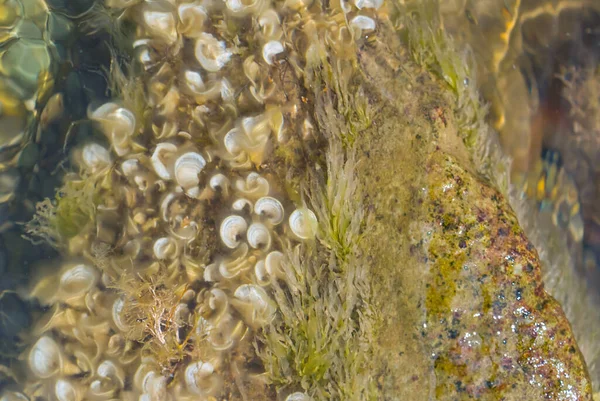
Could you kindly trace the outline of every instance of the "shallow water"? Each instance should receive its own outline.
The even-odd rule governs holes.
[[[160,373],[175,383],[183,375],[203,378],[207,397],[221,384],[208,370],[219,369],[222,362],[189,363],[199,357],[189,339],[198,326],[172,322],[189,318],[191,309],[216,326],[222,338],[208,338],[213,347],[206,357],[229,361],[227,340],[240,344],[273,313],[256,266],[279,256],[274,253],[288,237],[300,243],[314,235],[317,217],[302,205],[294,181],[307,166],[306,155],[279,153],[271,164],[263,164],[264,136],[298,139],[282,129],[286,118],[301,122],[300,139],[312,138],[315,121],[296,112],[307,97],[294,82],[298,60],[277,64],[279,47],[243,62],[207,38],[205,60],[192,61],[199,51],[190,46],[207,17],[195,8],[179,11],[176,29],[166,15],[176,9],[169,2],[150,2],[148,7],[126,1],[76,3],[15,0],[2,3],[8,17],[1,21],[4,52],[1,59],[0,206],[0,309],[7,318],[0,320],[2,363],[8,366],[38,338],[18,337],[19,328],[40,327],[40,316],[48,313],[49,304],[77,311],[92,304],[98,320],[88,320],[88,329],[97,324],[103,336],[110,358],[127,358],[146,346],[157,360],[163,348],[182,352],[172,360],[160,361]],[[440,15],[446,31],[454,37],[459,49],[471,49],[482,97],[490,104],[489,122],[499,133],[501,146],[512,159],[513,189],[535,213],[534,236],[557,238],[568,265],[561,266],[592,284],[587,289],[594,305],[600,281],[600,210],[596,203],[600,190],[600,80],[597,65],[600,54],[600,9],[594,1],[522,2],[466,1],[443,2]],[[211,177],[202,175],[203,193],[193,177],[189,188],[171,165],[160,176],[169,188],[174,179],[180,184],[165,212],[156,206],[166,198],[152,188],[157,177],[137,176],[124,197],[128,210],[110,203],[122,201],[113,189],[126,184],[127,172],[104,166],[104,152],[85,158],[83,146],[92,142],[114,151],[109,158],[131,157],[148,169],[155,164],[150,152],[163,140],[181,147],[157,156],[166,166],[169,152],[176,152],[185,168],[199,172],[209,165]],[[73,178],[73,187],[56,199],[82,199],[87,191],[108,201],[95,211],[99,224],[89,228],[85,206],[77,202],[65,206],[69,220],[49,241],[70,239],[57,250],[38,237],[23,238],[24,224],[34,216],[36,204],[54,195],[68,173],[82,168],[88,175]],[[292,33],[308,10],[302,2],[286,2],[299,16],[287,14],[284,34],[272,14],[262,14],[265,20],[252,28],[234,22],[264,8],[258,0],[241,6],[233,20],[214,19],[211,33],[219,32],[229,45],[246,46],[238,40],[249,32],[265,43],[289,40],[304,50],[315,28],[304,25],[302,35]],[[99,397],[112,397],[122,375],[136,383],[121,383],[124,392],[150,394],[151,373],[154,365],[142,362],[137,370],[123,361],[124,371],[94,359]],[[125,336],[101,319],[117,310],[119,291],[129,291],[144,308],[158,298],[175,309],[154,304],[163,309],[153,328],[139,306],[127,310],[130,319],[123,326],[140,324]],[[127,113],[120,108],[93,117],[101,105],[116,97],[125,98],[134,118],[130,139],[116,140],[110,120]],[[57,286],[58,273],[92,277],[88,297],[79,297],[80,282],[62,288],[74,297],[48,296]],[[110,59],[142,76],[144,67],[157,75],[139,94],[139,82],[110,75]],[[369,125],[359,100],[349,99],[357,115],[352,122],[357,133]],[[340,42],[339,58],[351,51],[343,31],[332,29],[330,40]],[[315,351],[315,360],[305,361],[313,379],[328,365]],[[248,344],[237,355],[224,381],[236,379],[236,363],[251,357]],[[145,35],[160,43],[155,48],[140,41],[135,52],[121,51]],[[296,170],[283,180],[277,163],[292,160]],[[175,332],[178,343],[154,342],[160,331]],[[28,391],[53,400],[47,381]],[[177,215],[167,222],[168,236],[160,236],[160,213]],[[219,81],[221,64],[234,64],[236,72]],[[377,18],[371,6],[357,7],[352,13]],[[70,373],[74,377],[85,376],[79,356],[69,348],[79,366]],[[15,389],[14,379],[0,372],[0,385]],[[147,276],[129,274],[137,257]],[[186,74],[180,64],[192,63],[203,75]],[[181,100],[177,109],[169,104],[189,96],[207,109],[194,108],[194,101]],[[185,400],[190,392],[174,384],[171,390]],[[245,197],[236,204],[226,197],[226,190]],[[146,10],[145,19],[118,10]],[[226,220],[232,206],[244,218]],[[225,223],[233,230],[228,242],[222,239]],[[206,206],[191,207],[188,198],[202,199]],[[535,243],[543,257],[552,259],[552,252]],[[225,135],[224,147],[211,146],[210,142]],[[235,292],[234,306],[219,303]],[[115,36],[113,21],[127,20]],[[214,264],[214,249],[228,256]],[[591,378],[598,383],[598,368],[590,365]],[[260,75],[274,67],[278,72],[267,79]],[[233,278],[232,284],[210,285],[224,278]],[[181,261],[184,270],[172,267],[171,258]],[[562,272],[551,267],[548,282]],[[207,3],[216,13],[222,13],[223,6]],[[327,26],[327,21],[316,18],[315,27]],[[130,68],[131,57],[145,65]],[[237,172],[259,170],[263,177]],[[243,135],[268,129],[249,140]],[[169,55],[166,62],[156,55],[162,50]],[[294,230],[292,217],[301,222],[301,228]],[[291,382],[288,388],[296,390],[301,383]],[[28,299],[32,290],[41,301]],[[262,303],[258,312],[247,306]],[[83,262],[96,264],[87,271]],[[338,259],[346,250],[335,249]],[[101,169],[110,180],[99,178]],[[66,264],[60,255],[70,254]]]

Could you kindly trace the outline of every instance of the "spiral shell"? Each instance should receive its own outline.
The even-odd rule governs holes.
[[[112,317],[115,324],[120,331],[127,332],[128,326],[123,319],[123,311],[125,304],[124,298],[117,298],[113,304],[112,313]]]
[[[195,56],[202,67],[209,72],[218,72],[230,60],[232,53],[226,49],[225,42],[219,40],[209,33],[200,33],[196,41],[195,50]]]
[[[177,151],[177,147],[170,143],[159,143],[156,148],[151,157],[151,162],[157,175],[161,178],[165,180],[170,180],[172,177],[171,172],[172,160],[175,155]]]
[[[240,239],[247,230],[248,226],[244,218],[236,215],[232,215],[225,218],[221,224],[220,229],[220,236],[222,241],[227,247],[232,249],[237,247],[240,243]]]
[[[273,40],[268,42],[263,46],[262,53],[263,58],[268,65],[273,65],[273,60],[275,56],[284,52],[284,48],[282,44],[278,41]]]
[[[92,267],[81,264],[73,267],[63,273],[60,280],[59,287],[59,296],[65,300],[75,296],[85,295],[91,288],[95,286],[99,278],[97,270]]]
[[[361,30],[375,30],[376,26],[375,21],[371,18],[366,16],[358,15],[351,20],[350,23],[351,26],[358,28]]]
[[[175,16],[170,11],[154,10],[148,10],[143,12],[143,19],[147,29],[150,31],[151,36],[159,38],[170,44],[177,40],[177,36]]]
[[[82,158],[85,165],[91,173],[94,173],[102,170],[110,166],[112,162],[110,155],[107,149],[100,145],[95,143],[89,143],[84,146],[82,150]]]
[[[289,225],[293,233],[299,238],[303,240],[313,239],[316,235],[318,226],[317,219],[314,213],[310,210],[306,208],[300,208],[302,209],[297,209],[290,215],[289,220]]]
[[[61,352],[56,342],[51,337],[43,336],[34,345],[29,354],[28,360],[31,371],[39,378],[44,379],[51,377],[60,372],[62,361]]]
[[[55,385],[55,396],[58,401],[78,401],[82,399],[81,395],[77,388],[70,382],[64,379],[59,379]]]
[[[253,257],[247,257],[248,251],[248,245],[244,243],[237,248],[232,254],[230,259],[224,261],[219,264],[219,272],[222,277],[229,279],[237,276],[243,271],[247,270],[252,267],[253,261]]]
[[[223,174],[219,173],[212,176],[209,181],[209,185],[212,190],[221,192],[223,196],[227,197],[229,193],[230,180]]]
[[[94,121],[100,123],[103,132],[109,139],[117,155],[124,156],[129,150],[131,146],[131,137],[134,132],[136,124],[136,120],[134,114],[130,111],[114,103],[106,103],[89,114],[89,118]]]
[[[359,10],[365,8],[378,9],[382,6],[383,2],[383,0],[354,0],[355,5]]]
[[[255,172],[250,172],[245,179],[238,179],[235,183],[236,190],[242,195],[249,199],[257,199],[268,195],[270,187],[268,181],[263,177],[259,174]]]
[[[253,208],[252,202],[247,199],[243,198],[237,198],[232,204],[232,206],[233,210],[241,212],[242,211],[246,210],[251,211]]]
[[[203,32],[204,24],[207,18],[207,10],[198,2],[194,2],[192,3],[183,3],[179,5],[177,11],[180,23],[179,24],[178,31],[184,36],[191,38],[196,38]]]
[[[178,249],[176,241],[169,237],[163,237],[156,240],[153,247],[153,252],[155,257],[160,260],[169,259],[173,259],[177,254]]]
[[[272,197],[262,197],[255,202],[254,208],[254,212],[258,215],[265,217],[271,224],[276,225],[280,224],[284,218],[284,209],[281,203],[276,199]]]
[[[258,286],[250,284],[243,284],[237,288],[234,294],[235,301],[233,305],[243,317],[246,324],[251,327],[258,328],[268,324],[273,318],[277,309],[276,305],[269,297],[264,289]]]
[[[188,390],[192,393],[198,395],[205,396],[214,394],[220,388],[222,381],[220,377],[215,373],[213,365],[209,362],[198,361],[187,366],[185,373],[185,380]]]
[[[175,178],[178,184],[187,192],[198,186],[199,182],[199,174],[206,165],[205,159],[199,154],[195,152],[188,152],[178,158],[175,163]]]
[[[247,239],[250,246],[256,249],[261,249],[266,250],[270,247],[271,243],[271,235],[269,230],[264,224],[260,223],[254,223],[250,225],[247,231]]]

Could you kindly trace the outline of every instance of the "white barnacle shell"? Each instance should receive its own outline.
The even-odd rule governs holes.
[[[212,190],[221,192],[223,196],[227,197],[229,192],[230,181],[224,174],[219,173],[212,176],[209,181],[209,185]]]
[[[268,65],[273,65],[273,60],[275,56],[283,52],[284,52],[284,48],[281,42],[274,40],[268,42],[263,46],[262,53],[263,58]]]
[[[156,147],[155,151],[151,157],[151,162],[157,175],[161,178],[165,180],[169,180],[172,178],[171,171],[172,160],[175,155],[177,151],[177,147],[173,144],[169,143],[159,143]]]
[[[317,219],[314,213],[310,209],[306,208],[301,208],[296,210],[289,216],[289,225],[293,233],[299,238],[303,240],[311,239],[315,237],[318,227]]]
[[[354,2],[355,6],[359,9],[367,8],[378,9],[382,6],[383,2],[383,0],[354,0]]]
[[[208,33],[200,33],[196,41],[195,48],[195,56],[202,67],[209,72],[217,72],[230,60],[232,53],[226,47],[224,41],[220,41],[212,35]]]
[[[110,360],[105,360],[99,364],[96,372],[98,376],[104,379],[110,380],[112,387],[120,389],[124,387],[125,374],[122,368]]]
[[[87,265],[81,264],[73,267],[63,273],[60,280],[58,295],[61,300],[66,301],[76,298],[83,298],[96,284],[99,278],[99,274],[96,269]]]
[[[181,156],[176,160],[174,168],[176,181],[186,192],[191,194],[192,190],[196,189],[200,181],[199,174],[206,165],[205,159],[199,154],[195,152],[187,152]]]
[[[236,180],[235,186],[236,190],[240,193],[245,197],[251,199],[257,199],[268,195],[270,187],[268,181],[263,177],[259,174],[255,172],[250,172],[245,179],[240,179]]]
[[[246,209],[247,208],[250,212],[253,208],[252,202],[245,198],[237,198],[232,204],[232,208],[237,211],[242,211]]]
[[[251,327],[256,328],[262,327],[270,322],[274,316],[277,308],[273,300],[271,300],[265,290],[259,286],[251,284],[243,284],[236,289],[234,293],[234,300],[232,304],[240,313],[244,319],[245,323]]]
[[[82,152],[82,158],[85,165],[89,170],[92,173],[102,170],[111,165],[111,158],[109,153],[107,149],[100,145],[96,143],[89,143],[84,146]]]
[[[240,216],[232,215],[225,218],[221,224],[220,229],[220,235],[221,239],[226,246],[231,249],[236,248],[240,244],[240,240],[246,231],[248,227],[246,220]]]
[[[233,278],[240,274],[240,272],[247,270],[252,267],[255,259],[254,257],[249,257],[247,256],[249,248],[247,244],[243,243],[233,252],[230,258],[219,263],[219,272],[221,276],[227,279]]]
[[[28,359],[29,367],[36,377],[43,379],[49,378],[58,373],[62,365],[62,359],[61,352],[56,342],[50,336],[43,336],[38,340],[30,351]]]
[[[136,119],[132,112],[114,103],[106,103],[88,114],[91,120],[99,122],[105,135],[108,137],[117,155],[123,156],[129,151],[131,138],[136,126]]]
[[[204,396],[211,395],[217,392],[221,386],[222,380],[215,372],[212,363],[199,361],[189,364],[185,371],[185,381],[189,391],[194,394]]]
[[[264,224],[260,223],[252,223],[247,231],[247,239],[250,246],[256,249],[261,249],[266,250],[270,247],[271,243],[271,235],[269,230]]]
[[[125,304],[124,298],[119,297],[121,298],[117,298],[113,304],[112,313],[112,317],[115,324],[120,331],[125,332],[128,330],[128,325],[124,322],[123,317],[123,311]]]
[[[272,197],[262,197],[257,200],[254,206],[254,212],[258,215],[265,217],[271,224],[276,225],[280,224],[283,220],[284,216],[284,209],[281,203],[276,199]]]
[[[191,3],[183,3],[179,5],[177,10],[180,23],[178,31],[184,36],[191,38],[196,38],[203,32],[204,24],[207,18],[207,12],[203,5],[198,2],[193,2]]]
[[[153,252],[155,257],[160,260],[169,259],[173,259],[177,255],[178,249],[177,242],[173,238],[167,237],[163,237],[156,240],[153,247]]]
[[[202,94],[205,90],[205,85],[200,72],[188,70],[184,72],[184,80],[188,90],[192,94],[197,95]]]
[[[376,25],[375,21],[371,18],[366,16],[359,15],[355,17],[350,21],[350,25],[357,28],[361,30],[375,30],[376,26]]]
[[[313,401],[313,400],[310,396],[305,393],[300,392],[296,392],[291,394],[286,397],[285,401]]]
[[[143,17],[146,28],[149,30],[151,35],[163,39],[169,44],[175,42],[177,39],[177,34],[175,17],[171,11],[147,10],[143,12]]]
[[[55,396],[58,401],[78,401],[82,399],[80,392],[71,382],[64,379],[59,379],[55,385]]]

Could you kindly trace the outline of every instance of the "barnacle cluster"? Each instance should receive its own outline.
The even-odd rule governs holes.
[[[32,333],[32,345],[24,356],[29,373],[22,393],[65,401],[101,399],[178,400],[215,399],[225,394],[262,400],[255,389],[266,384],[283,384],[286,400],[326,399],[336,392],[336,383],[314,392],[314,385],[337,375],[343,380],[353,380],[353,374],[339,369],[326,375],[334,357],[353,355],[360,349],[348,350],[357,329],[341,330],[359,298],[355,293],[342,296],[353,284],[336,280],[339,268],[357,269],[356,264],[347,263],[347,252],[361,221],[353,220],[344,197],[351,189],[332,178],[327,193],[314,195],[328,202],[322,211],[304,202],[299,178],[310,161],[300,160],[303,149],[318,146],[303,84],[313,78],[314,70],[329,68],[328,51],[351,67],[355,41],[376,30],[377,12],[385,12],[381,1],[337,1],[327,5],[309,0],[115,1],[105,3],[135,22],[137,29],[132,51],[136,60],[129,74],[140,73],[129,81],[146,99],[142,104],[131,93],[87,111],[103,135],[105,140],[83,144],[73,154],[79,171],[69,178],[55,200],[44,202],[29,234],[39,234],[67,253],[69,260],[59,272],[44,276],[30,293],[51,311]],[[332,241],[322,241],[340,261],[327,266],[298,260],[300,250],[311,253],[319,233]],[[318,320],[324,318],[333,337],[319,349],[314,349]],[[291,355],[279,354],[295,329],[304,340]],[[273,333],[258,345],[252,338],[263,329]],[[310,285],[307,274],[337,284]],[[340,87],[348,77],[340,65],[335,73]],[[290,371],[298,370],[299,380],[279,378]],[[323,296],[322,305],[330,310],[321,311],[316,299]],[[323,313],[330,313],[337,319],[330,323]],[[343,174],[353,175],[351,163]],[[255,356],[254,345],[262,350]]]

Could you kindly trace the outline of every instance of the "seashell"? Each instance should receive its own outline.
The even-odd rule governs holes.
[[[284,269],[282,265],[284,258],[283,252],[275,251],[271,251],[267,256],[265,260],[265,270],[271,277],[286,280],[286,274]]]
[[[223,78],[221,81],[220,94],[223,101],[231,103],[234,101],[234,89],[233,89],[231,84],[227,79]]]
[[[219,272],[222,277],[229,279],[237,276],[241,272],[247,270],[251,267],[254,262],[254,257],[247,257],[248,251],[248,245],[244,243],[235,250],[232,254],[230,259],[224,261],[219,264]]]
[[[291,394],[286,397],[285,401],[314,401],[311,397],[304,393],[300,392],[296,392]]]
[[[152,37],[160,38],[170,44],[174,43],[177,39],[176,22],[173,13],[166,11],[152,11],[148,10],[143,12],[143,20]]]
[[[200,33],[196,41],[195,48],[195,56],[202,67],[209,72],[218,72],[230,60],[232,53],[226,49],[225,43],[224,41],[220,41],[212,35],[208,33]]]
[[[99,123],[104,133],[109,139],[111,144],[118,156],[123,156],[128,152],[131,147],[131,137],[134,132],[136,124],[136,120],[134,114],[130,111],[114,103],[106,103],[92,112],[88,113],[90,119]]]
[[[110,166],[112,162],[110,155],[107,149],[98,144],[94,143],[89,143],[84,146],[82,152],[82,158],[85,165],[91,173],[94,173],[102,170]]]
[[[58,401],[78,401],[82,399],[81,395],[77,389],[68,381],[63,379],[59,379],[55,385],[55,396]]]
[[[273,9],[269,9],[261,14],[258,20],[259,25],[262,29],[262,33],[265,38],[271,40],[278,40],[282,35],[280,19],[278,13]]]
[[[276,199],[272,197],[266,197],[258,198],[254,206],[254,212],[258,215],[265,217],[271,224],[276,225],[280,224],[283,220],[284,216],[284,210],[282,204]]]
[[[244,318],[244,322],[249,326],[255,329],[266,325],[272,320],[277,310],[276,304],[270,298],[264,289],[258,286],[251,284],[243,284],[236,289],[234,293],[235,300],[231,303]]]
[[[123,173],[126,177],[132,177],[139,169],[139,161],[135,159],[130,159],[123,161],[121,165],[121,169]]]
[[[114,385],[111,387],[121,389],[124,388],[125,374],[122,368],[118,366],[113,362],[109,360],[106,360],[98,365],[97,371],[97,375],[102,378],[108,379]]]
[[[219,173],[212,176],[209,181],[209,185],[211,189],[217,192],[220,192],[224,197],[228,197],[229,192],[230,180],[223,174]]]
[[[266,250],[270,247],[271,243],[271,235],[269,230],[264,224],[260,223],[254,223],[250,225],[247,231],[247,238],[249,245],[253,248]]]
[[[156,148],[151,158],[151,162],[157,175],[164,180],[168,180],[172,179],[171,171],[172,169],[172,160],[175,155],[177,151],[177,147],[170,143],[159,143]]]
[[[203,273],[203,277],[204,281],[209,282],[215,282],[219,281],[221,277],[219,273],[219,267],[218,265],[213,263],[206,266]]]
[[[375,30],[376,26],[376,25],[375,21],[371,18],[366,16],[358,15],[351,20],[350,23],[351,26],[358,28],[361,30]]]
[[[203,396],[214,395],[220,388],[223,380],[215,373],[213,365],[209,362],[198,361],[187,366],[185,373],[185,380],[188,390],[194,394]]]
[[[5,390],[0,398],[0,401],[29,401],[29,399],[23,394],[18,392],[6,391]]]
[[[155,257],[160,260],[169,259],[173,259],[177,255],[178,251],[178,247],[176,241],[169,237],[163,237],[156,240],[153,247],[153,252]]]
[[[299,238],[303,240],[311,239],[315,237],[318,227],[317,219],[314,213],[310,210],[306,208],[301,208],[296,210],[289,216],[289,225],[293,233]]]
[[[34,345],[29,354],[28,360],[31,371],[38,377],[42,379],[50,378],[59,372],[62,366],[62,359],[61,352],[56,342],[51,337],[43,336]]]
[[[115,334],[110,337],[107,347],[106,353],[111,356],[117,356],[123,353],[126,344],[125,339],[121,334]]]
[[[129,326],[124,322],[122,314],[125,304],[124,298],[117,298],[113,304],[112,313],[112,317],[115,324],[119,330],[123,332],[127,332]]]
[[[202,77],[199,72],[187,70],[184,74],[184,80],[187,87],[191,94],[196,95],[200,94],[205,91],[205,85],[203,81]]]
[[[248,226],[245,219],[240,216],[232,215],[225,218],[221,224],[220,229],[220,235],[221,239],[226,246],[231,249],[236,248],[240,244],[240,240],[243,235],[247,230]]]
[[[248,329],[242,321],[233,317],[228,313],[223,316],[219,321],[218,325],[210,328],[208,335],[207,340],[214,349],[218,351],[225,351],[231,349],[238,341],[244,337]]]
[[[237,198],[232,204],[232,208],[237,211],[242,211],[246,209],[248,209],[248,211],[252,211],[253,207],[252,202],[247,199],[243,198]]]
[[[168,400],[167,389],[167,378],[152,371],[144,377],[143,386],[143,390],[149,401],[157,401]]]
[[[197,188],[200,181],[199,174],[206,165],[205,159],[199,154],[195,152],[188,152],[178,158],[175,163],[175,178],[178,184],[187,192],[193,188]]]
[[[273,40],[268,42],[263,46],[262,53],[263,58],[268,65],[273,65],[273,60],[275,56],[284,52],[284,48],[282,44],[278,41]]]
[[[270,187],[268,181],[257,173],[256,172],[252,172],[247,175],[246,179],[238,179],[235,184],[235,189],[245,197],[251,199],[257,199],[268,195]]]
[[[62,274],[59,285],[59,297],[64,300],[67,300],[75,296],[85,295],[91,288],[95,286],[99,278],[99,274],[95,268],[86,265],[80,264],[68,270]]]
[[[207,10],[198,2],[194,2],[192,3],[183,3],[179,5],[177,10],[180,23],[179,24],[178,31],[184,36],[190,38],[196,38],[203,32],[204,24],[207,18]]]
[[[365,8],[379,9],[382,5],[383,4],[383,0],[354,0],[355,5],[359,10]]]
[[[223,290],[216,288],[210,289],[210,295],[208,299],[208,304],[211,310],[214,312],[210,319],[213,321],[218,321],[222,316],[226,314],[229,306],[229,301],[227,296]]]
[[[254,269],[256,279],[258,284],[262,286],[266,286],[266,285],[270,284],[269,275],[269,274],[266,269],[266,265],[265,260],[260,260],[255,264]]]

